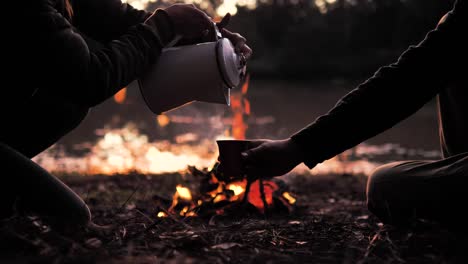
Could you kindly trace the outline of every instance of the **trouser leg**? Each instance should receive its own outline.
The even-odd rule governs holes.
[[[81,123],[88,112],[88,108],[75,105],[49,95],[39,92],[24,106],[12,109],[7,113],[2,113],[2,128],[0,132],[0,159],[2,166],[0,173],[2,177],[2,183],[0,187],[0,208],[7,216],[14,203],[27,210],[60,222],[74,224],[86,224],[90,218],[90,213],[88,208],[80,197],[58,179],[54,177],[30,159],[50,146]]]
[[[440,137],[441,147],[444,157],[448,157],[462,153],[468,152],[468,106],[467,102],[468,96],[468,83],[464,77],[463,80],[455,80],[445,89],[440,92],[438,96],[439,122]]]
[[[414,218],[421,218],[440,222],[446,224],[459,224],[462,220],[468,199],[466,195],[468,180],[468,151],[445,159],[434,161],[411,161],[390,163],[379,168],[370,176],[367,186],[367,202],[369,210],[377,216],[383,222],[388,224],[403,225],[410,223]]]
[[[82,199],[63,183],[55,177],[50,174],[28,158],[15,150],[0,142],[0,158],[2,161],[2,184],[0,188],[0,210],[10,211],[15,204],[27,212],[31,212],[47,218],[51,220],[56,224],[71,225],[85,225],[89,223],[91,216],[88,208]]]

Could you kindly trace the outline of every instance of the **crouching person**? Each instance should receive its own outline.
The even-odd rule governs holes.
[[[137,10],[119,0],[38,0],[9,2],[4,9],[21,10],[24,19],[16,21],[9,26],[12,41],[8,41],[8,55],[4,59],[9,67],[3,72],[8,80],[14,80],[14,86],[5,85],[0,106],[0,159],[2,163],[2,184],[0,188],[0,218],[9,217],[15,209],[39,215],[58,225],[81,226],[93,226],[89,209],[82,199],[63,183],[31,160],[36,155],[43,151],[79,125],[91,108],[103,102],[141,76],[157,61],[162,49],[177,36],[181,37],[179,42],[186,45],[209,41],[214,30],[213,21],[203,12],[190,5],[175,5],[149,13],[141,10]],[[222,29],[224,36],[229,38],[238,49],[249,55],[251,51],[243,37],[238,34]]]

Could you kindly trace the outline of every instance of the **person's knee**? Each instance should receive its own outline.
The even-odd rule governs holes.
[[[79,225],[81,226],[85,226],[90,223],[92,216],[89,208],[83,199],[71,190],[68,194],[68,202],[61,205],[64,215],[60,217],[67,218],[72,218],[73,224]]]
[[[83,205],[76,208],[68,208],[67,211],[69,212],[62,212],[62,214],[56,215],[44,215],[43,218],[45,222],[51,225],[55,229],[58,231],[76,232],[75,231],[81,232],[82,228],[86,228],[92,223],[91,219],[92,219],[91,213],[88,207],[83,203]],[[43,216],[40,213],[39,216]]]
[[[83,203],[77,214],[77,224],[81,225],[82,226],[87,226],[91,221],[91,213],[89,207],[85,204]]]
[[[397,173],[392,164],[388,164],[379,167],[375,170],[372,173],[369,177],[367,183],[366,192],[368,205],[370,204],[379,203],[382,198],[383,192],[388,188],[390,188],[389,183],[392,177]]]
[[[62,214],[48,217],[52,220],[52,224],[58,224],[58,226],[71,227],[84,227],[88,226],[91,222],[92,216],[89,207],[83,202],[85,201],[80,201],[74,205],[70,205],[70,207],[64,210],[63,210]]]
[[[391,163],[382,166],[378,168],[369,176],[366,189],[367,203],[368,210],[385,222],[391,216],[390,207],[390,203],[392,203],[392,192],[397,192],[398,188],[394,185],[403,176],[401,171],[397,168],[397,163]]]

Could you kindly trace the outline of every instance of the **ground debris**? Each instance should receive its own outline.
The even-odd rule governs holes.
[[[256,262],[287,263],[447,263],[468,261],[466,238],[426,223],[423,228],[410,230],[395,230],[382,225],[365,208],[365,176],[342,177],[338,175],[314,177],[297,176],[287,183],[297,196],[297,209],[290,215],[264,216],[215,215],[207,219],[199,217],[157,217],[161,207],[166,209],[175,186],[184,179],[178,175],[148,177],[144,175],[124,175],[111,177],[70,178],[66,181],[83,197],[90,206],[96,223],[103,225],[113,224],[116,228],[107,235],[84,231],[71,234],[58,232],[37,218],[15,217],[2,221],[0,225],[0,263],[20,262],[25,263],[252,263]]]

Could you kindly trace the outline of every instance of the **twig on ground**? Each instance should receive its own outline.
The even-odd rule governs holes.
[[[189,225],[173,216],[174,215],[165,209],[166,208],[160,207],[161,210],[164,211],[165,214],[173,220],[173,221],[178,223],[189,229],[192,229],[192,226]]]
[[[248,200],[248,195],[250,191],[251,184],[252,184],[251,180],[247,177],[246,176],[247,181],[246,186],[244,193],[243,201],[241,202],[246,203]]]
[[[134,190],[131,194],[121,206],[117,211],[115,214],[116,215],[117,215],[122,212],[124,208],[126,205],[138,190],[140,188],[141,184],[139,184]]]
[[[261,197],[264,207],[264,214],[267,215],[268,209],[268,204],[266,200],[264,188],[263,181],[264,180],[260,178],[259,181],[259,186]]]
[[[153,223],[151,222],[155,221],[146,214],[142,212],[140,211],[142,210],[136,209],[135,209],[137,213],[139,213],[141,215],[150,222]]]

